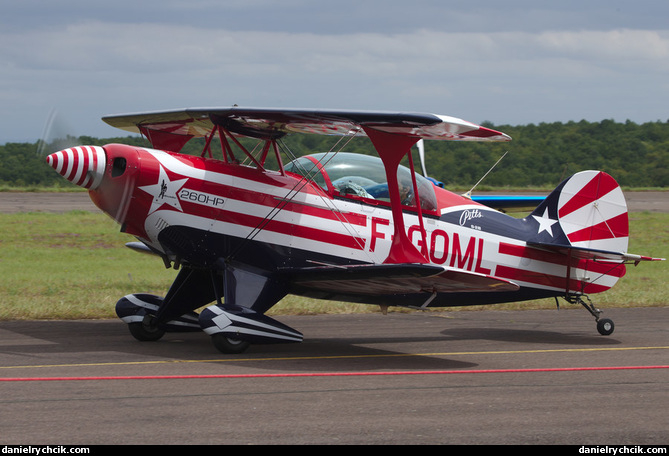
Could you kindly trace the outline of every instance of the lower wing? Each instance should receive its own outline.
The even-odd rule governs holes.
[[[377,295],[423,293],[475,292],[498,291],[516,291],[520,287],[512,282],[486,275],[458,269],[426,264],[379,264],[340,266],[328,266],[308,268],[297,268],[283,271],[289,281],[297,286],[327,292],[361,295]]]

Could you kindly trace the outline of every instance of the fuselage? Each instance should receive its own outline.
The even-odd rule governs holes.
[[[136,237],[156,252],[173,261],[186,262],[197,267],[216,267],[224,261],[239,261],[255,269],[271,272],[291,267],[384,263],[390,251],[394,229],[390,205],[382,196],[343,191],[321,165],[307,178],[294,167],[275,171],[212,159],[121,145],[104,146],[106,167],[101,177],[91,162],[88,172],[97,183],[88,190],[95,204],[121,224],[123,231]],[[433,185],[419,202],[415,197],[402,207],[407,236],[428,263],[512,281],[521,287],[517,292],[456,293],[437,297],[430,306],[480,304],[563,295],[567,292],[593,293],[609,289],[624,272],[624,264],[612,272],[610,265],[599,265],[587,260],[569,259],[562,255],[529,247],[526,240],[547,234],[551,227],[537,222],[534,218],[515,218]],[[331,295],[325,298],[403,305],[419,305],[426,297],[409,295],[376,297]],[[378,182],[359,181],[358,187],[378,190]],[[600,279],[595,283],[591,280],[594,273]]]

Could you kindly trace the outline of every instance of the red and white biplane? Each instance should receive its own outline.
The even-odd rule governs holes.
[[[505,134],[452,117],[420,113],[246,108],[237,107],[217,109],[194,109],[109,116],[102,120],[115,127],[145,135],[153,149],[116,144],[70,148],[48,155],[47,162],[65,178],[89,190],[92,201],[121,225],[121,230],[137,238],[128,246],[160,256],[166,266],[180,270],[164,298],[143,293],[124,296],[115,309],[137,340],[156,340],[169,331],[204,330],[221,352],[240,353],[253,343],[300,342],[303,334],[264,314],[287,294],[380,305],[421,308],[488,304],[554,297],[581,304],[595,317],[600,334],[611,334],[614,322],[603,318],[586,296],[610,289],[625,273],[625,264],[656,259],[627,253],[629,231],[626,201],[614,178],[600,171],[583,171],[563,181],[527,218],[515,218],[440,187],[414,172],[410,150],[420,140],[475,141],[510,141]],[[311,134],[369,138],[379,157],[330,151],[282,161],[286,134]],[[205,138],[201,157],[178,153],[191,138]],[[255,150],[243,144],[244,138],[255,138]]]

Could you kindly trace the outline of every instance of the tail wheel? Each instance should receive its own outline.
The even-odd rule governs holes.
[[[613,333],[614,329],[614,324],[612,320],[608,319],[601,319],[597,321],[597,328],[598,332],[602,335],[609,335]]]
[[[242,353],[250,347],[250,342],[237,339],[231,338],[222,333],[211,335],[214,346],[221,352],[227,354],[237,354]]]
[[[597,329],[601,335],[609,335],[613,333],[614,329],[614,324],[612,320],[605,318],[600,320],[601,311],[594,306],[587,295],[583,295],[587,300],[587,302],[583,300],[581,296],[573,295],[566,295],[564,298],[571,303],[579,303],[596,319]]]

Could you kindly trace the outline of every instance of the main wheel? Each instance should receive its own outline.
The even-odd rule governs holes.
[[[598,332],[602,335],[611,335],[614,330],[614,324],[612,320],[608,319],[602,319],[597,321],[597,328]]]
[[[227,354],[238,354],[244,352],[250,346],[250,342],[231,338],[222,333],[211,335],[214,346],[221,352]]]
[[[134,322],[128,324],[129,331],[134,338],[140,341],[156,341],[163,337],[165,331],[154,326],[149,325],[144,322]]]

